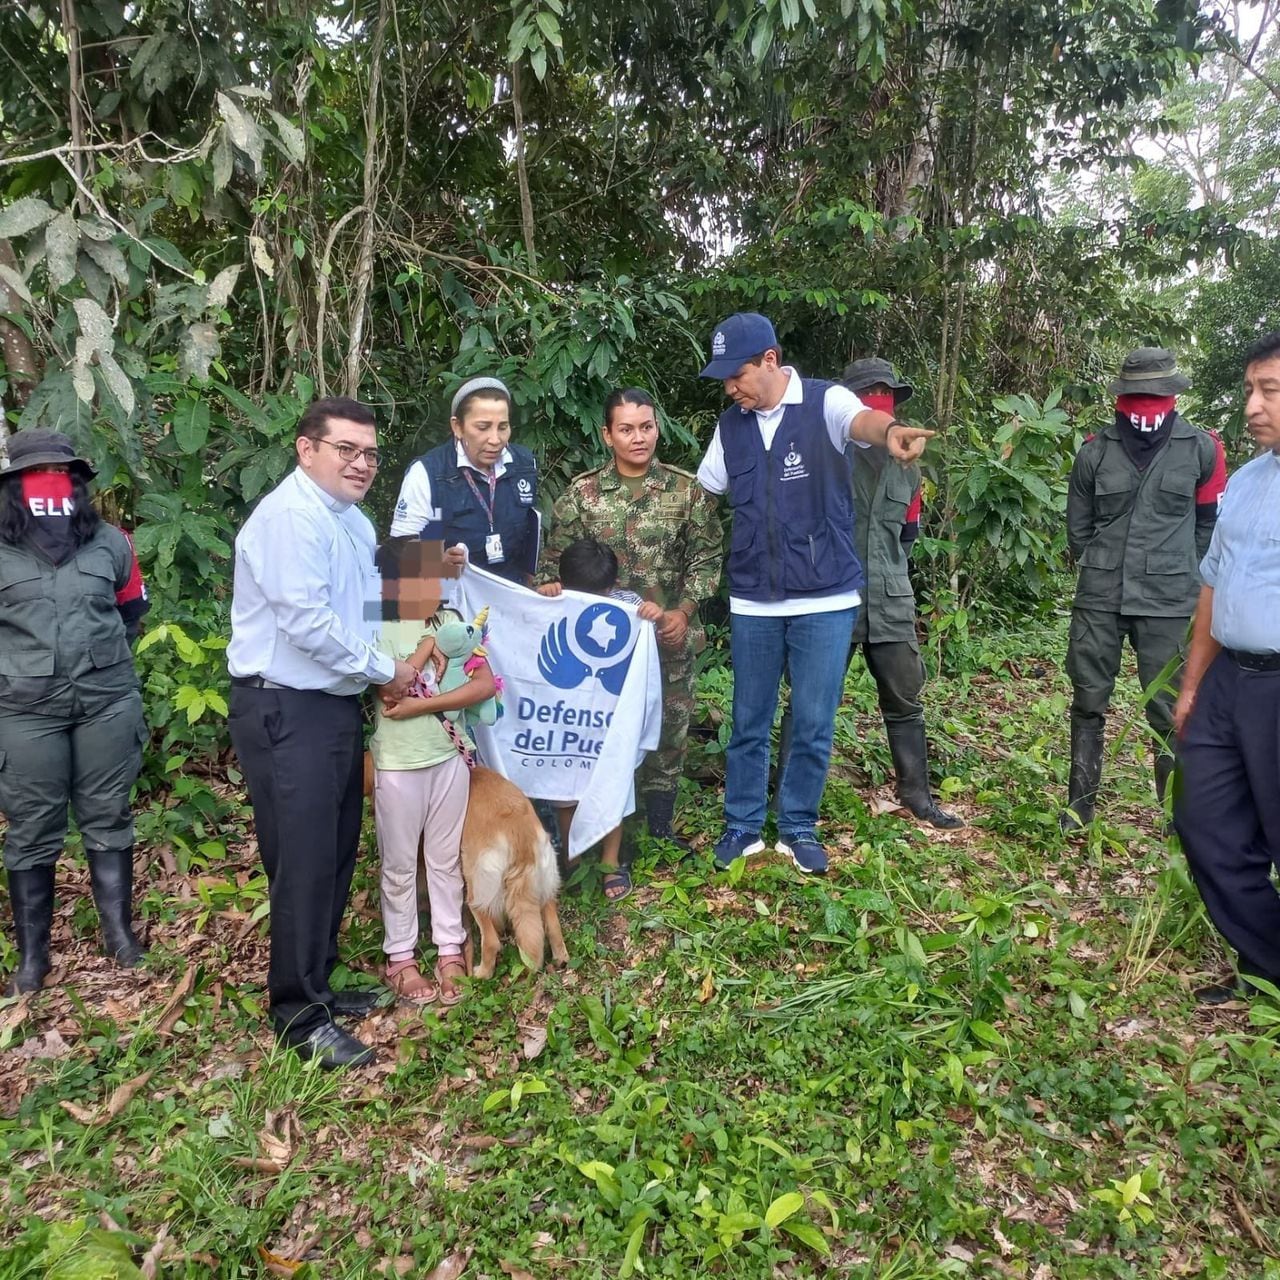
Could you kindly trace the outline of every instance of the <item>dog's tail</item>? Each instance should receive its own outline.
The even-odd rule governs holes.
[[[520,825],[515,839],[526,847],[513,849],[505,897],[515,941],[526,963],[534,970],[542,969],[545,949],[545,934],[542,909],[546,902],[555,898],[560,882],[554,849],[546,832],[536,820]]]

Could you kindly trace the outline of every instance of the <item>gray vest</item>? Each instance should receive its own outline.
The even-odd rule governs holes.
[[[865,638],[871,643],[916,641],[916,604],[908,572],[909,550],[900,540],[907,510],[920,483],[921,473],[916,465],[903,467],[891,459],[886,449],[875,445],[867,449],[854,449],[855,547],[865,571],[862,614],[866,621]],[[855,638],[862,638],[863,628],[860,621]]]
[[[1145,470],[1140,472],[1130,459],[1113,423],[1084,444],[1076,460],[1068,506],[1069,536],[1080,564],[1074,606],[1134,616],[1190,617],[1194,611],[1200,588],[1196,539],[1196,491],[1211,476],[1217,456],[1214,441],[1206,434],[1178,417],[1168,441]]]

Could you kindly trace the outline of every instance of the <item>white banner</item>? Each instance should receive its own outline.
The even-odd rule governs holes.
[[[458,607],[468,621],[489,606],[489,663],[504,682],[502,718],[493,727],[474,726],[481,762],[509,777],[528,797],[578,804],[570,832],[570,856],[578,857],[634,811],[633,775],[646,753],[657,746],[661,727],[661,684],[655,627],[637,617],[635,606],[613,599],[569,591],[550,599],[469,564],[459,580]]]

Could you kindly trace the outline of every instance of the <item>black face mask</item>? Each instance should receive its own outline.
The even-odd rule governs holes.
[[[1148,429],[1134,425],[1128,414],[1117,411],[1115,418],[1121,441],[1130,459],[1140,471],[1147,468],[1170,437],[1176,414],[1173,410],[1165,414],[1157,427]]]
[[[71,476],[67,473],[33,470],[21,476],[22,500],[30,516],[30,537],[35,546],[56,564],[60,564],[75,551],[75,543],[72,528],[72,517],[76,509],[76,500]]]

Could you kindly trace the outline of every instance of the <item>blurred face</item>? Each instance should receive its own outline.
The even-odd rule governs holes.
[[[746,363],[732,376],[724,380],[725,393],[743,410],[768,410],[774,408],[780,401],[787,384],[787,375],[783,373],[778,363],[776,352],[771,350],[760,357],[758,363]]]
[[[510,412],[508,402],[502,396],[487,396],[482,393],[472,397],[462,406],[463,416],[451,418],[451,428],[455,437],[461,444],[468,459],[474,466],[486,470],[492,469],[498,461],[511,436]]]
[[[376,429],[372,426],[340,418],[328,418],[326,422],[326,435],[317,441],[303,436],[296,443],[299,464],[310,478],[325,492],[337,500],[357,504],[364,498],[377,473],[378,463],[368,455],[377,453]]]
[[[1244,382],[1246,425],[1258,446],[1280,454],[1280,354],[1251,364],[1246,368]]]
[[[655,453],[659,432],[654,406],[624,403],[613,410],[610,421],[603,429],[604,442],[613,454],[616,466],[620,474],[626,476],[639,476],[645,474]]]
[[[399,577],[384,576],[382,582],[383,601],[397,606],[394,610],[386,610],[386,615],[394,615],[403,620],[427,620],[439,610],[443,595],[442,578],[457,578],[459,572],[455,566],[446,565],[443,559],[443,541],[436,540],[410,544],[405,547],[398,567]]]

